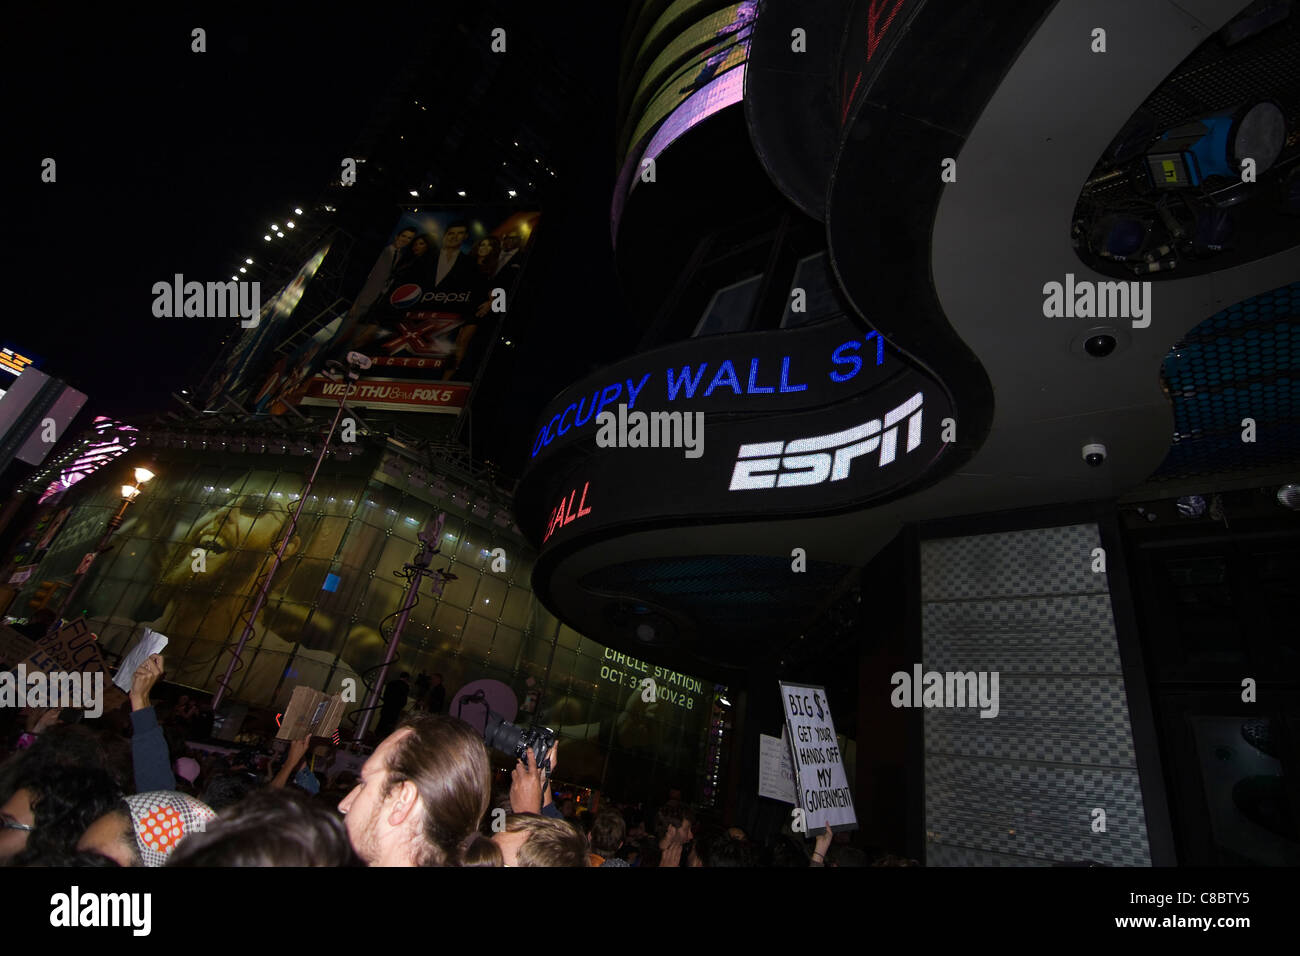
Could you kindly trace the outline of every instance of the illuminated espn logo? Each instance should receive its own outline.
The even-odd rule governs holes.
[[[841,432],[802,439],[741,445],[729,487],[730,491],[813,485],[846,479],[855,459],[879,450],[878,468],[891,463],[896,459],[899,424],[907,420],[907,444],[905,454],[914,451],[921,443],[923,393],[917,393],[883,417]]]

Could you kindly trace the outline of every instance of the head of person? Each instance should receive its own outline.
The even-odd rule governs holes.
[[[410,244],[417,234],[417,230],[411,227],[405,227],[398,232],[394,239],[393,245],[399,250]]]
[[[217,816],[209,807],[194,797],[175,791],[149,791],[129,796],[90,825],[76,845],[77,851],[98,853],[113,860],[121,866],[162,867],[170,854],[188,836],[201,831]]]
[[[497,237],[488,235],[484,237],[477,242],[474,247],[475,256],[477,263],[480,267],[494,266],[499,258],[501,247],[501,241]]]
[[[371,866],[456,866],[476,862],[479,825],[491,801],[491,769],[482,735],[467,723],[448,716],[419,713],[408,717],[393,733],[383,740],[362,767],[360,780],[339,805],[352,846],[362,861]]]
[[[432,237],[425,235],[420,235],[411,240],[410,247],[411,255],[415,257],[419,257],[428,253],[435,243]]]
[[[532,814],[517,814],[506,817],[505,829],[492,837],[500,851],[504,867],[585,867],[591,864],[586,840],[572,825],[565,821]]]
[[[438,673],[431,674],[431,680],[432,686],[438,686],[442,684],[442,675]]]
[[[693,837],[692,829],[693,813],[688,805],[674,801],[670,801],[659,808],[656,815],[656,839],[666,846],[683,845],[691,841]]]
[[[566,799],[562,804],[560,809],[563,817],[567,820],[574,820],[577,814],[577,805],[575,801],[571,799]]]
[[[94,767],[50,766],[29,768],[18,780],[18,788],[0,813],[7,823],[12,820],[30,824],[34,828],[29,831],[6,829],[4,834],[21,834],[26,836],[24,849],[13,858],[15,863],[24,864],[29,856],[72,851],[83,834],[94,821],[117,805],[123,795],[108,771]]]
[[[203,580],[223,583],[223,591],[241,595],[247,593],[242,585],[251,583],[276,551],[291,515],[292,500],[271,495],[248,494],[235,497],[227,503],[201,516],[185,540],[178,545],[161,576],[160,589],[182,586],[196,576],[192,551],[196,547],[205,551]],[[285,551],[283,560],[287,560],[298,553],[301,543],[299,536],[295,535]]]
[[[609,857],[616,854],[622,845],[626,835],[626,824],[621,813],[615,809],[607,808],[599,811],[593,820],[590,833],[590,842],[592,851],[600,856]]]
[[[201,833],[192,834],[168,858],[166,866],[197,867],[344,867],[357,865],[345,828],[334,813],[294,790],[268,788],[251,793],[239,803],[225,811]]]
[[[521,235],[516,231],[512,231],[505,236],[502,241],[502,247],[504,251],[513,251],[518,249],[521,244]]]
[[[232,806],[259,787],[259,782],[254,775],[243,771],[227,771],[214,775],[209,779],[201,797],[202,801],[214,810],[219,813]]]
[[[458,251],[468,237],[469,231],[469,223],[463,220],[456,220],[449,224],[443,237],[442,248],[444,252]]]
[[[749,868],[757,865],[757,857],[754,847],[745,840],[737,840],[725,834],[709,843],[704,855],[705,866],[716,867]]]

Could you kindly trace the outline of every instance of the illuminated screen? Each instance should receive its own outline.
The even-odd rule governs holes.
[[[649,98],[649,102],[639,110],[640,117],[631,136],[624,139],[625,152],[639,144],[678,106],[689,96],[706,85],[715,77],[742,64],[747,58],[753,19],[753,4],[745,3],[729,7],[694,25],[658,57],[642,78],[632,103],[639,104]],[[684,65],[680,61],[687,50],[697,50]],[[666,78],[665,71],[672,71]]]
[[[61,493],[134,447],[135,439],[127,433],[137,432],[136,428],[116,422],[104,416],[97,416],[91,424],[96,437],[85,441],[73,460],[61,470],[58,477],[48,485],[38,500],[38,504]]]
[[[24,369],[33,364],[33,359],[6,347],[0,350],[0,368],[16,376],[21,374]]]
[[[782,333],[756,332],[679,342],[622,360],[558,396],[538,419],[530,464],[516,499],[522,529],[545,550],[569,539],[621,525],[719,517],[758,518],[772,514],[819,514],[902,493],[931,471],[946,446],[941,435],[953,408],[942,385],[908,363],[874,332],[866,333],[842,316]]]
[[[745,71],[743,63],[715,79],[684,102],[659,128],[642,154],[638,158],[635,153],[630,155],[620,178],[620,188],[616,191],[613,218],[615,232],[627,198],[641,181],[637,173],[645,161],[657,158],[669,145],[694,126],[720,111],[741,101],[743,97]]]
[[[670,25],[681,20],[694,8],[703,8],[715,5],[716,0],[676,0],[663,14],[659,16],[651,27],[638,50],[637,55],[638,59],[659,42],[662,34]]]

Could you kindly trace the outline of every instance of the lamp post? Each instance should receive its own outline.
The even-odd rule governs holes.
[[[87,573],[99,554],[110,549],[110,538],[123,523],[126,510],[140,493],[143,485],[155,477],[154,473],[145,467],[136,467],[134,471],[135,483],[121,486],[122,502],[116,513],[110,518],[106,530],[94,549],[86,554],[78,567],[73,585],[58,610],[46,636],[53,636],[60,628],[60,621],[71,606],[76,595],[85,581]]]

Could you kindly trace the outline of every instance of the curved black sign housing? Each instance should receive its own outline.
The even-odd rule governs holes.
[[[561,394],[542,414],[534,437],[533,460],[515,498],[523,531],[544,551],[579,536],[617,526],[671,525],[699,519],[741,520],[781,515],[820,514],[855,507],[909,490],[936,472],[954,411],[945,387],[889,349],[877,333],[864,333],[845,317],[801,330],[721,336],[678,343],[622,361]]]

